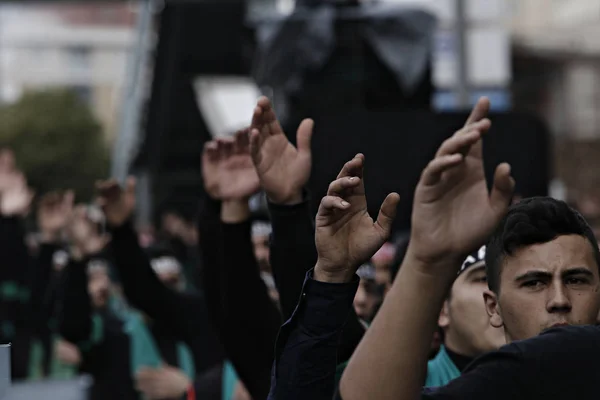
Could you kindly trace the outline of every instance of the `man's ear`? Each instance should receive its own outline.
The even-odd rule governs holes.
[[[445,329],[450,325],[449,304],[448,300],[445,300],[438,319],[438,326],[443,329]]]
[[[493,327],[498,328],[504,327],[503,320],[501,314],[497,295],[489,289],[486,289],[483,295],[485,303],[486,311],[490,319],[490,323]]]

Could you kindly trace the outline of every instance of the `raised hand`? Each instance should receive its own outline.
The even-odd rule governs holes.
[[[297,148],[290,143],[285,135],[277,118],[271,103],[267,97],[260,97],[257,102],[252,119],[250,142],[252,158],[262,186],[272,202],[280,204],[293,204],[302,201],[302,189],[310,177],[311,163],[311,140],[314,123],[311,119],[304,119],[297,130]]]
[[[77,259],[97,253],[103,249],[108,242],[108,237],[100,233],[96,222],[92,221],[89,216],[89,206],[81,204],[76,206],[71,215],[67,229],[68,237],[70,241],[72,252],[72,256]]]
[[[31,203],[34,196],[33,191],[28,187],[26,179],[22,173],[15,171],[2,173],[1,182],[0,186],[2,187],[2,191],[0,194],[0,213],[5,216],[24,216],[29,212]]]
[[[315,269],[315,279],[324,281],[341,282],[349,280],[360,266],[372,257],[375,252],[385,243],[391,232],[392,223],[395,217],[400,195],[392,193],[387,196],[382,205],[376,221],[371,218],[368,212],[363,179],[364,155],[358,154],[350,161],[346,163],[335,181],[330,184],[327,195],[322,199],[316,218],[316,229],[315,238],[318,255],[318,259]]]
[[[96,183],[96,188],[98,193],[97,204],[102,207],[106,217],[107,222],[114,227],[118,227],[122,225],[130,219],[133,213],[135,206],[135,191],[136,183],[135,178],[129,177],[126,182],[124,190],[115,179],[104,181],[100,181]]]
[[[205,143],[202,158],[202,171],[205,188],[207,192],[212,198],[224,201],[247,199],[259,190],[259,180],[250,155],[249,140],[248,136],[249,128],[238,132],[233,138],[219,139]]]
[[[38,226],[41,232],[43,239],[47,241],[54,241],[59,239],[60,234],[67,225],[73,211],[73,207],[74,195],[73,191],[68,191],[64,193],[52,192],[45,195],[39,200],[37,215]]]
[[[415,192],[412,221],[411,243],[408,251],[416,259],[430,265],[443,260],[456,259],[458,266],[469,252],[483,244],[506,212],[509,205],[514,187],[514,181],[510,175],[510,165],[503,163],[496,168],[492,190],[488,193],[484,171],[482,149],[482,135],[489,130],[491,123],[486,117],[489,107],[489,101],[482,97],[475,106],[464,127],[443,143],[433,159],[424,170]]]

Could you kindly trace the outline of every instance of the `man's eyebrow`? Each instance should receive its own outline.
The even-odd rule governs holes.
[[[583,267],[575,267],[564,271],[561,274],[563,278],[568,277],[574,275],[585,275],[589,277],[593,277],[593,273],[587,268]]]
[[[524,273],[516,277],[514,281],[519,282],[530,279],[547,279],[552,277],[552,274],[546,271],[538,270],[532,270]]]

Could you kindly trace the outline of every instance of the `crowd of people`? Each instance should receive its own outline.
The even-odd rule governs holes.
[[[499,164],[489,191],[483,168],[482,137],[490,128],[488,99],[480,99],[463,127],[444,142],[423,172],[415,192],[410,235],[393,235],[392,226],[400,196],[389,193],[375,219],[368,214],[363,171],[368,160],[358,153],[341,168],[313,218],[306,186],[311,174],[311,139],[314,122],[308,118],[298,126],[296,146],[288,140],[267,97],[259,98],[249,128],[204,144],[201,167],[205,192],[193,223],[167,211],[158,232],[135,225],[136,187],[133,177],[122,185],[113,180],[96,182],[97,197],[88,204],[75,204],[72,191],[48,193],[36,200],[9,148],[0,152],[0,249],[5,264],[0,270],[0,343],[12,343],[11,367],[13,380],[62,379],[85,373],[93,378],[90,399],[213,399],[218,400],[301,399],[398,399],[593,398],[600,334],[595,325],[600,309],[600,254],[595,236],[581,215],[562,201],[541,197],[513,201],[514,181],[508,164]],[[270,222],[252,213],[249,199],[261,190],[266,194]],[[28,226],[28,215],[35,214],[36,228]]]

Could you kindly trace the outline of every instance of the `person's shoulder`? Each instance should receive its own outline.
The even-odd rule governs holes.
[[[551,356],[555,356],[560,353],[570,354],[580,350],[588,353],[592,348],[594,353],[600,353],[600,325],[583,325],[581,326],[568,326],[552,328],[544,331],[537,336],[533,338],[515,342],[505,347],[512,347],[518,349],[523,355],[542,353]]]

